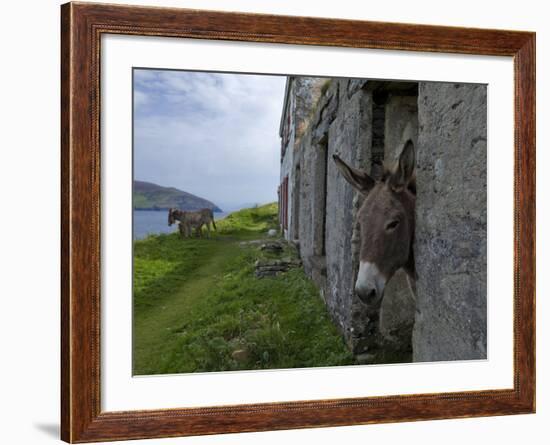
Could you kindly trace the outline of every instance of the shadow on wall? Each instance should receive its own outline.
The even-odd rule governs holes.
[[[60,439],[60,429],[59,424],[53,423],[36,423],[33,425],[35,429],[40,431],[44,433],[46,435],[52,438],[56,439]]]

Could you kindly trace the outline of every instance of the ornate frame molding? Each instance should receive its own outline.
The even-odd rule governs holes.
[[[61,437],[69,443],[269,430],[527,413],[535,412],[535,33],[523,32],[266,15],[84,3],[68,3],[61,6],[61,171],[62,226],[61,325]],[[100,161],[100,62],[102,34],[121,34],[276,43],[508,56],[514,57],[515,79],[514,344],[514,389],[499,390],[255,404],[218,407],[119,412],[101,412],[100,405]]]

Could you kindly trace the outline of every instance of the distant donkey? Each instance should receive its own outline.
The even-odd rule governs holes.
[[[355,287],[355,291],[363,303],[370,307],[376,307],[380,305],[388,282],[399,269],[403,268],[407,274],[413,299],[415,297],[416,289],[415,265],[413,247],[415,228],[415,203],[416,195],[415,172],[415,149],[412,141],[408,139],[403,148],[396,166],[390,170],[386,168],[381,179],[376,181],[364,171],[350,167],[335,154],[333,158],[338,168],[344,177],[351,185],[365,196],[364,202],[358,212],[358,220],[360,228],[360,265]]]
[[[179,220],[179,229],[181,237],[188,237],[192,236],[192,230],[195,229],[196,235],[202,237],[202,226],[206,226],[207,232],[207,237],[210,237],[210,223],[215,230],[217,230],[214,219],[213,212],[211,209],[207,208],[201,209],[197,211],[182,211],[175,208],[169,209],[168,224],[170,226]]]

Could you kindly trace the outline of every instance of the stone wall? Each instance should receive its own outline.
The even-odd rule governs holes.
[[[357,353],[363,352],[361,342],[364,333],[369,326],[368,315],[364,307],[355,295],[353,289],[359,261],[358,256],[359,248],[355,217],[362,199],[342,177],[332,160],[333,154],[339,154],[345,161],[354,165],[367,167],[370,161],[372,138],[371,132],[372,110],[372,96],[357,85],[351,85],[345,80],[339,80],[334,82],[338,90],[338,104],[334,107],[334,118],[328,129],[328,155],[326,237],[326,245],[327,285],[325,297],[329,310],[337,316],[341,329],[353,351]],[[327,125],[321,120],[319,125]]]
[[[323,84],[322,93],[297,145],[291,170],[297,183],[293,187],[300,192],[294,195],[294,208],[298,210],[293,215],[291,225],[298,228],[296,237],[306,273],[317,283],[331,315],[352,350],[357,354],[363,354],[380,348],[382,342],[405,337],[405,349],[410,349],[410,340],[414,314],[414,308],[404,276],[399,275],[391,284],[386,294],[382,308],[370,313],[355,295],[353,290],[359,263],[359,233],[356,223],[356,214],[362,202],[362,196],[354,191],[337,170],[332,158],[335,153],[351,164],[369,170],[378,170],[384,157],[384,121],[378,123],[381,146],[381,154],[373,149],[373,127],[380,116],[375,116],[374,89],[380,87],[379,83],[356,79],[333,79]],[[399,95],[395,95],[390,114],[401,111]],[[405,335],[395,335],[401,333],[406,331]],[[385,101],[380,107],[386,107]]]
[[[292,189],[290,226],[288,237],[297,243],[306,273],[315,281],[331,315],[352,351],[364,362],[421,361],[481,358],[486,357],[486,90],[485,86],[427,83],[370,81],[358,79],[308,79],[300,88],[316,87],[315,99],[302,106],[293,137],[294,149],[283,158],[281,177],[288,175]],[[396,160],[406,139],[413,139],[417,148],[417,195],[415,253],[418,280],[416,301],[412,298],[404,272],[398,272],[388,284],[381,307],[370,311],[359,300],[353,291],[358,269],[359,237],[356,214],[364,199],[345,181],[332,160],[334,153],[351,165],[368,171],[377,179],[382,174],[382,162],[391,163]],[[309,96],[301,94],[297,101]]]
[[[282,182],[285,176],[289,176],[288,189],[288,228],[284,234],[287,239],[298,241],[300,178],[301,167],[300,162],[301,157],[298,148],[298,143],[308,124],[308,120],[321,94],[321,87],[325,80],[320,78],[299,76],[301,77],[289,77],[287,83],[288,95],[285,103],[286,109],[283,118],[282,133],[288,132],[289,138],[282,148],[281,168],[280,177]]]
[[[486,175],[487,132],[486,85],[475,85],[420,82],[419,87],[418,109],[419,131],[417,154],[417,188],[415,254],[417,276],[417,311],[413,337],[414,361],[429,361],[479,359],[487,357],[487,332],[486,305],[487,213]]]

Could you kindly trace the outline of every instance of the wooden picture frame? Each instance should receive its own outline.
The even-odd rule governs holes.
[[[524,32],[296,17],[83,3],[68,3],[61,6],[61,171],[62,226],[61,325],[61,438],[68,442],[85,442],[330,426],[528,413],[535,412],[535,33]],[[100,198],[100,39],[103,34],[118,34],[259,42],[485,55],[513,56],[515,73],[514,274],[514,389],[271,403],[196,408],[119,412],[102,412],[100,401]]]

